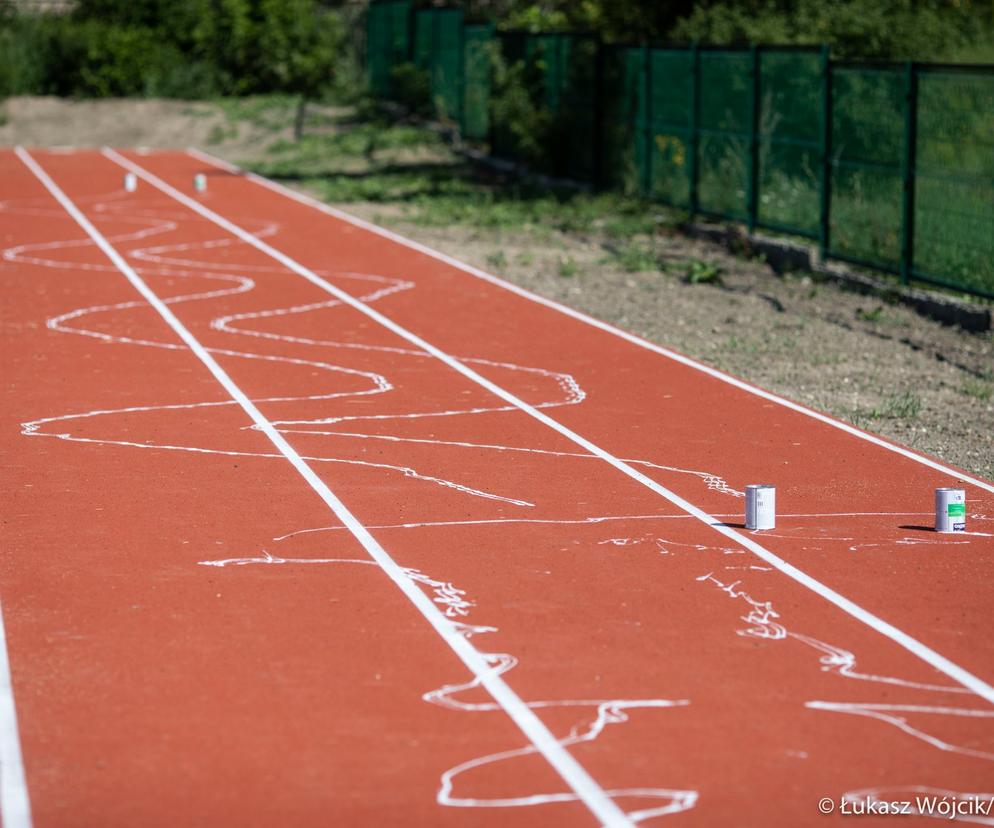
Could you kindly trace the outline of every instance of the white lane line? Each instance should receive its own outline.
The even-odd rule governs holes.
[[[2,606],[0,606],[0,819],[4,828],[31,828],[30,802],[24,770],[7,648]]]
[[[104,149],[104,155],[195,212],[241,239],[248,244],[415,346],[425,351],[467,378],[547,426],[712,528],[749,550],[766,562],[868,626],[887,637],[930,665],[994,704],[994,687],[911,636],[885,621],[784,560],[749,537],[722,523],[714,517],[640,472],[636,469],[481,375],[458,360],[319,276],[290,257],[181,192],[153,174],[112,150]]]
[[[207,368],[219,383],[241,407],[363,546],[369,554],[418,610],[566,783],[603,825],[612,827],[633,826],[631,821],[581,765],[575,760],[527,705],[494,670],[486,659],[396,562],[260,411],[203,346],[27,152],[18,146],[15,153],[95,243]]]
[[[191,146],[187,151],[191,156],[225,170],[236,173],[266,188],[346,222],[429,256],[476,277],[604,331],[752,394],[819,421],[964,482],[994,493],[994,483],[973,476],[841,421],[780,396],[679,353],[649,341],[562,304],[537,294],[396,233],[371,223],[254,173],[247,171]]]

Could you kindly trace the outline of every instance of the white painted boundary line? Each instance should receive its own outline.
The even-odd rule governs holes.
[[[752,394],[807,416],[962,481],[994,494],[994,483],[983,480],[859,429],[849,424],[768,391],[679,353],[663,347],[555,301],[541,296],[396,233],[371,223],[258,175],[247,171],[196,148],[188,148],[188,154],[214,166],[236,173],[270,190],[429,256],[469,274],[597,328]]]
[[[29,797],[24,770],[18,728],[2,611],[0,606],[0,819],[4,828],[32,828]]]
[[[207,368],[215,378],[363,546],[371,557],[420,612],[476,678],[574,792],[604,826],[631,828],[634,824],[584,769],[555,738],[545,725],[495,671],[493,667],[396,562],[265,417],[213,357],[26,151],[19,147],[14,151],[69,214]],[[153,180],[142,170],[136,173],[147,180]]]
[[[892,640],[933,667],[994,704],[994,687],[946,658],[937,652],[798,569],[749,537],[722,523],[712,516],[640,472],[631,466],[479,374],[456,359],[319,276],[278,250],[173,187],[158,177],[113,151],[104,149],[106,156],[197,213],[240,239],[392,332],[433,356],[468,379],[547,426],[712,528],[755,554],[766,562],[868,626]]]

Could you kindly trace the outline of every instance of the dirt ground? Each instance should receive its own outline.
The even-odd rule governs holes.
[[[994,333],[972,334],[922,318],[904,306],[853,293],[803,274],[777,276],[761,261],[737,257],[713,245],[669,231],[653,241],[666,269],[629,272],[605,255],[605,240],[558,231],[539,240],[528,232],[463,226],[429,227],[413,222],[405,205],[349,201],[338,206],[563,303],[737,375],[759,385],[989,479],[994,479]],[[289,137],[289,125],[236,124],[214,104],[165,101],[67,102],[49,98],[17,98],[0,105],[0,144],[179,147],[197,145],[237,163],[251,162],[271,142]],[[715,266],[719,281],[691,285],[684,275],[693,262]]]

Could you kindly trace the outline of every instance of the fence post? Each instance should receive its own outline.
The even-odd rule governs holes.
[[[908,284],[912,278],[914,267],[915,168],[916,164],[917,110],[917,78],[916,63],[909,61],[905,67],[905,122],[904,149],[902,160],[903,192],[901,262],[900,266],[902,283]]]
[[[431,50],[428,59],[429,92],[433,117],[438,117],[439,113],[438,100],[436,92],[439,85],[438,80],[438,57],[440,49],[440,16],[433,8],[429,13],[430,26]]]
[[[606,122],[604,100],[604,46],[602,38],[597,34],[595,46],[594,83],[593,89],[592,160],[591,171],[594,189],[599,190],[605,188],[604,173],[604,155],[606,144],[605,138]]]
[[[700,55],[698,43],[695,41],[691,46],[691,111],[690,138],[688,150],[689,174],[689,207],[692,218],[697,214],[699,207],[698,181],[699,177],[698,158],[699,140],[700,104]]]
[[[465,115],[466,111],[465,101],[466,87],[466,71],[465,52],[466,40],[465,31],[466,27],[465,18],[461,16],[459,24],[458,51],[457,90],[457,103],[459,110],[457,121],[459,128],[459,140],[464,141],[466,129]]]
[[[755,231],[757,220],[759,164],[760,96],[760,48],[755,44],[750,44],[751,68],[750,72],[751,84],[751,115],[749,149],[749,176],[747,192],[747,200],[748,230],[750,234]]]
[[[393,78],[394,58],[394,30],[393,9],[389,5],[384,8],[385,14],[381,14],[381,18],[385,18],[386,26],[386,35],[385,42],[386,48],[384,57],[388,65],[384,86],[386,93],[386,97],[392,99],[394,95],[394,83]]]
[[[643,46],[644,94],[644,137],[643,192],[646,198],[651,198],[652,192],[652,142],[653,138],[652,91],[652,69],[651,50],[650,46]]]
[[[830,56],[830,48],[823,44],[821,52],[822,95],[821,110],[821,141],[820,200],[819,251],[822,262],[826,260],[830,243],[830,221],[832,172],[833,88],[833,80]]]

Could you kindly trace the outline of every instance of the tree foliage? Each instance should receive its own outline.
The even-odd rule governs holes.
[[[994,50],[994,0],[667,0],[474,0],[467,0],[470,15],[501,21],[502,27],[535,31],[592,30],[615,42],[690,41],[719,44],[757,42],[778,44],[829,43],[839,55],[878,58],[939,58],[987,39]]]
[[[26,92],[98,96],[157,95],[191,97],[219,94],[286,92],[312,98],[332,82],[339,49],[345,34],[339,15],[313,0],[80,0],[69,17],[56,17],[7,13],[0,15],[0,45],[26,43],[29,54],[0,61],[0,93]]]

